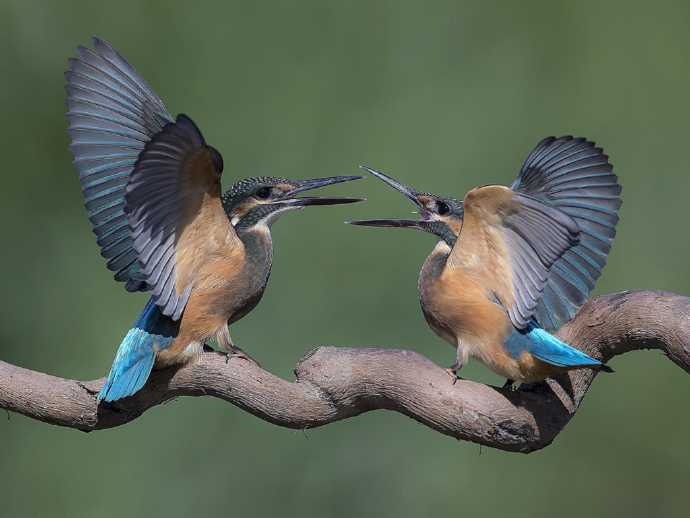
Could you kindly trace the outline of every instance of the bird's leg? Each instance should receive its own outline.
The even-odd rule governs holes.
[[[216,337],[219,344],[220,344],[230,352],[226,358],[226,363],[230,356],[235,356],[246,360],[254,364],[260,368],[260,364],[239,347],[233,343],[227,326],[223,326],[217,333]]]
[[[450,366],[445,369],[448,374],[453,378],[453,386],[460,377],[456,374],[468,360],[469,352],[467,348],[463,347],[462,343],[458,339],[457,350],[457,362]]]
[[[502,387],[504,389],[514,390],[514,388],[513,386],[515,382],[515,380],[510,379],[506,379],[506,381]]]
[[[462,363],[461,365],[458,361],[456,363],[444,369],[453,379],[453,385],[456,383],[459,378],[459,377],[457,373],[462,367]]]

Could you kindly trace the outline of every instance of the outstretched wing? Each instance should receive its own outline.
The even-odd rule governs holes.
[[[587,301],[596,281],[600,276],[616,232],[617,212],[622,203],[620,196],[621,188],[606,155],[595,144],[584,139],[567,136],[559,138],[549,137],[540,142],[527,159],[511,188],[516,192],[524,193],[545,201],[572,217],[580,228],[580,243],[566,252],[552,267],[542,296],[534,312],[537,320],[546,330],[553,331],[558,327],[558,321],[567,322],[572,318],[577,308]]]
[[[128,222],[133,248],[141,264],[141,271],[153,299],[164,314],[176,320],[180,318],[192,288],[195,274],[203,263],[217,251],[218,247],[233,247],[241,244],[222,207],[220,178],[222,171],[222,159],[215,149],[207,145],[195,124],[186,115],[179,115],[176,122],[167,124],[161,132],[155,135],[140,154],[126,188],[124,211]],[[213,239],[218,235],[222,236],[221,240]]]
[[[468,193],[463,202],[464,213],[463,226],[446,264],[451,267],[464,269],[468,274],[482,276],[482,283],[491,290],[508,312],[513,325],[519,329],[525,328],[528,324],[546,285],[551,267],[566,251],[579,242],[579,228],[573,219],[563,212],[533,197],[515,192],[506,187],[493,185],[476,188]]]
[[[147,288],[129,233],[126,218],[123,212],[125,189],[136,161],[147,142],[169,122],[173,120],[163,103],[134,67],[113,46],[98,38],[92,38],[96,51],[81,46],[77,48],[80,59],[69,59],[70,70],[64,74],[67,80],[68,132],[73,142],[69,147],[75,159],[73,163],[79,174],[86,205],[103,258],[109,259],[107,267],[116,273],[114,277],[117,281],[126,282],[127,291],[141,291]]]

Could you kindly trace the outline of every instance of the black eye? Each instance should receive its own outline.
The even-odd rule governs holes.
[[[451,210],[450,206],[447,203],[443,202],[438,202],[437,207],[437,211],[439,215],[445,215],[450,214]]]
[[[270,188],[266,187],[261,187],[257,189],[256,190],[254,194],[256,198],[262,199],[266,199],[269,197],[270,193]]]

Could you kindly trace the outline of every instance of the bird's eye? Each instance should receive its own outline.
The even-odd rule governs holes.
[[[266,199],[269,197],[270,193],[270,188],[266,187],[261,187],[256,190],[254,194],[256,198],[261,199]]]
[[[450,214],[451,210],[450,206],[447,203],[443,202],[438,202],[437,207],[437,213],[440,215],[446,215]]]

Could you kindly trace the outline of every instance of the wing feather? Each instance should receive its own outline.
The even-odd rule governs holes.
[[[526,160],[516,180],[511,187],[514,191],[535,197],[561,210],[575,220],[580,229],[580,243],[565,253],[553,266],[540,302],[535,311],[535,317],[544,328],[550,331],[556,330],[559,322],[565,322],[571,319],[577,309],[586,301],[605,264],[616,230],[618,219],[617,213],[622,203],[620,197],[621,188],[606,155],[595,144],[584,139],[567,136],[559,138],[549,137],[538,144]]]
[[[193,272],[200,267],[200,263],[188,264],[180,261],[180,237],[204,209],[224,214],[221,202],[220,172],[214,165],[211,152],[198,129],[186,115],[179,115],[175,123],[170,123],[147,143],[136,164],[126,187],[124,211],[128,224],[132,247],[140,261],[142,275],[154,301],[164,314],[176,320],[180,318],[192,289]],[[231,243],[240,242],[225,216],[224,218],[228,228],[223,230],[224,235],[229,235]],[[211,256],[215,250],[205,250]],[[198,254],[202,259],[205,254]]]
[[[103,256],[108,259],[107,268],[115,272],[114,279],[125,283],[127,291],[139,291],[147,289],[146,283],[142,281],[141,266],[133,249],[127,221],[123,211],[127,184],[139,155],[154,135],[162,130],[165,123],[173,120],[160,99],[132,65],[108,43],[98,38],[92,38],[95,50],[77,47],[79,58],[68,59],[70,70],[64,74],[67,80],[68,132],[73,142],[69,147],[75,159],[73,163],[79,174],[86,206]]]
[[[463,201],[464,215],[463,224],[458,240],[452,250],[447,264],[456,267],[463,267],[475,272],[481,271],[485,285],[498,296],[499,301],[505,305],[513,325],[519,329],[525,328],[529,323],[546,287],[552,266],[571,248],[579,243],[580,230],[573,218],[551,205],[531,196],[515,192],[503,186],[485,186],[472,190]],[[508,272],[507,277],[499,272]]]

